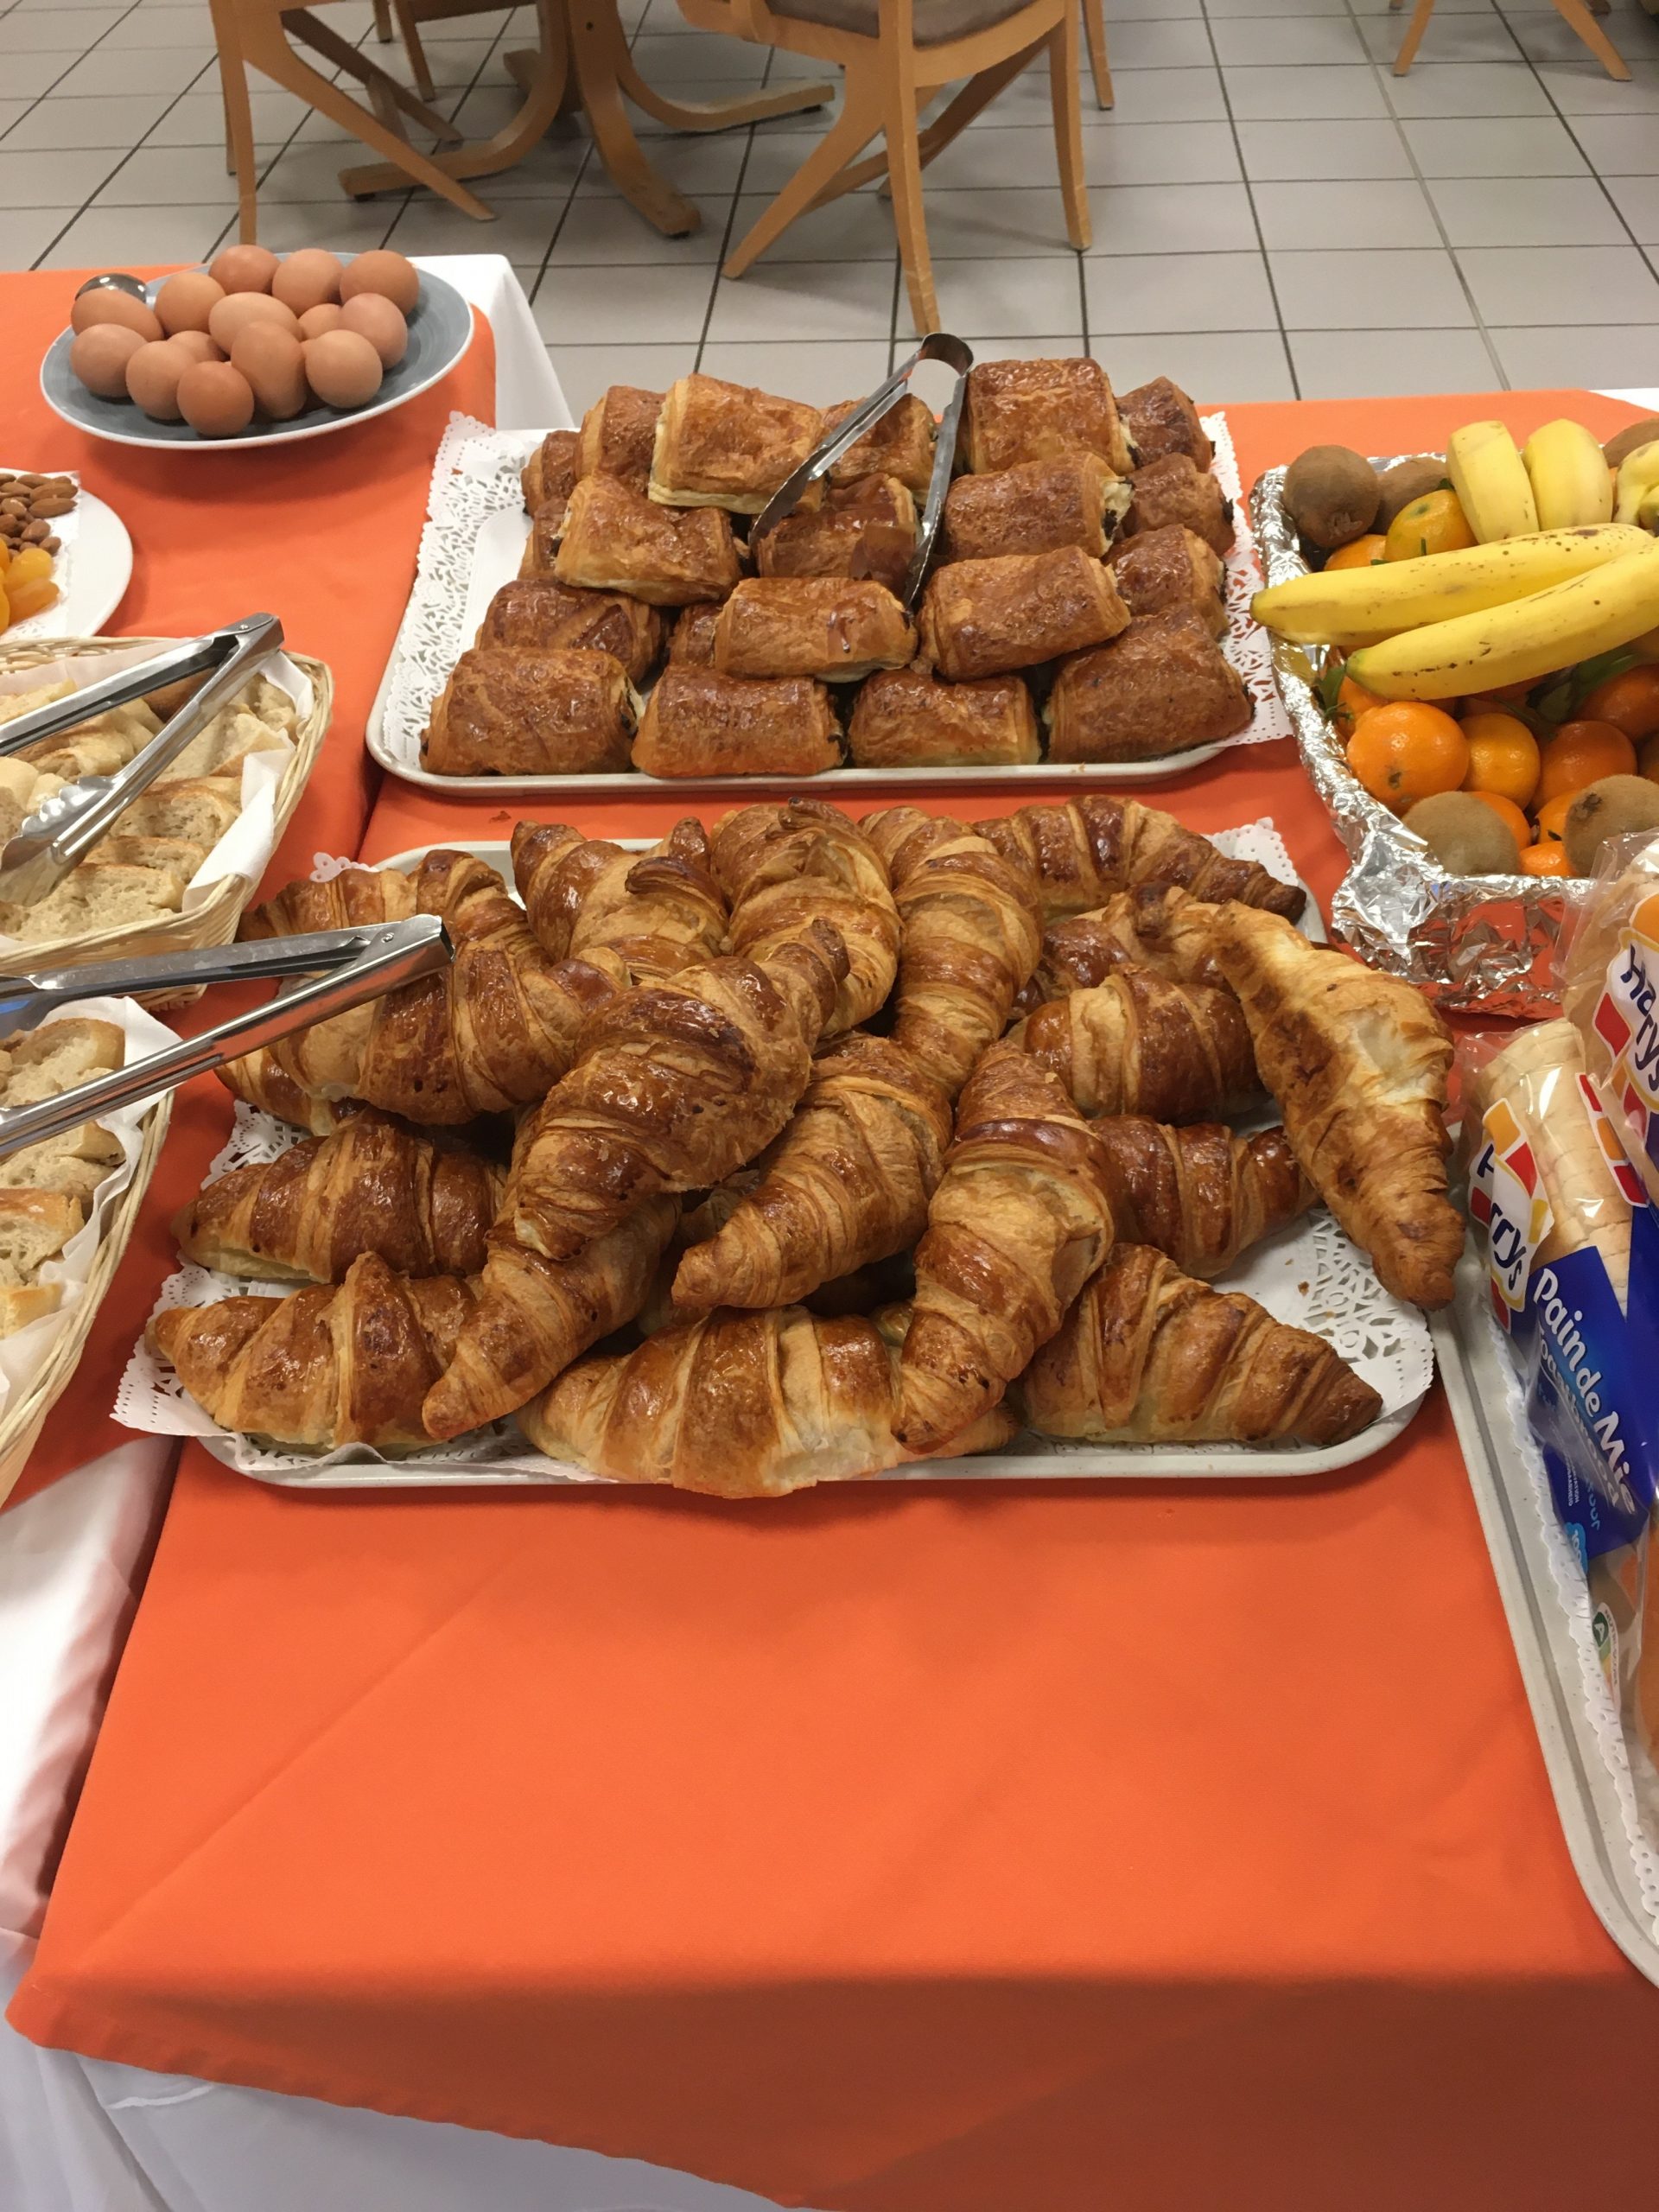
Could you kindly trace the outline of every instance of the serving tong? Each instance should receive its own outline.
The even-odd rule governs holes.
[[[114,774],[81,776],[41,803],[0,850],[0,900],[27,905],[47,896],[189,742],[210,717],[243,687],[254,672],[281,652],[284,639],[280,621],[273,615],[257,613],[211,633],[173,647],[0,725],[0,755],[8,755],[78,727],[105,710],[205,671],[208,678],[134,757]]]
[[[957,380],[938,424],[931,478],[916,544],[899,597],[907,611],[912,610],[927,576],[949,488],[973,354],[967,343],[950,334],[936,331],[925,336],[915,351],[831,433],[823,439],[784,482],[760,511],[751,527],[751,542],[779,523],[845,452],[880,420],[907,388],[912,372],[925,361],[940,361],[955,372]]]
[[[418,915],[398,921],[111,963],[0,975],[0,1040],[31,1030],[54,1011],[78,1001],[225,982],[313,976],[260,1007],[169,1048],[34,1104],[0,1109],[0,1157],[78,1128],[84,1122],[167,1091],[303,1027],[328,1019],[443,968],[453,950],[439,916]]]

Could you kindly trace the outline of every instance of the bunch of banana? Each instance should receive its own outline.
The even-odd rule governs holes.
[[[1612,480],[1601,445],[1583,424],[1563,417],[1539,428],[1521,454],[1534,496],[1539,525],[1544,531],[1609,522],[1613,517]]]
[[[1347,671],[1356,683],[1382,698],[1433,700],[1495,690],[1513,683],[1526,683],[1633,642],[1659,625],[1659,539],[1643,537],[1641,548],[1554,585],[1495,607],[1459,614],[1361,648],[1346,661]]]
[[[1499,607],[1641,550],[1651,542],[1640,529],[1605,523],[1595,527],[1560,529],[1457,550],[1370,566],[1313,572],[1257,593],[1252,602],[1252,615],[1264,626],[1296,643],[1351,648],[1458,616]],[[1601,465],[1603,484],[1609,486],[1608,471]]]
[[[1528,470],[1508,429],[1497,420],[1468,423],[1452,434],[1446,448],[1447,474],[1476,540],[1483,544],[1538,532],[1540,519]]]
[[[1618,493],[1615,511],[1618,521],[1637,524],[1648,531],[1659,531],[1659,440],[1636,448],[1620,464],[1618,474]]]

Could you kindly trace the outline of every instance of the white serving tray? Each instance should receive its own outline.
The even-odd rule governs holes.
[[[1250,728],[1236,737],[1150,760],[967,767],[834,768],[813,777],[655,778],[638,771],[563,777],[454,777],[432,774],[420,765],[419,745],[432,702],[473,638],[496,590],[516,576],[530,528],[518,482],[522,466],[540,442],[541,432],[497,430],[461,416],[454,416],[437,455],[414,588],[368,722],[367,744],[373,759],[403,780],[445,795],[496,799],[636,796],[646,791],[724,797],[789,792],[1005,789],[1018,792],[1147,784],[1187,772],[1233,747],[1293,735],[1273,671],[1270,641],[1250,618],[1249,605],[1263,580],[1225,416],[1202,418],[1215,446],[1214,473],[1234,506],[1237,537],[1227,564],[1228,656],[1249,690],[1255,711]]]
[[[1485,1269],[1472,1243],[1459,1266],[1456,1303],[1431,1324],[1439,1363],[1571,1859],[1592,1908],[1618,1948],[1647,1979],[1659,1985],[1659,1853],[1643,1835],[1637,1809],[1637,1787],[1614,1705],[1594,1653],[1587,1588],[1550,1503],[1541,1456],[1523,1421],[1518,1383],[1488,1309]]]

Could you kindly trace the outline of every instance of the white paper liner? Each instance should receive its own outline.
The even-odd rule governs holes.
[[[1246,1255],[1222,1284],[1254,1297],[1278,1319],[1325,1337],[1383,1399],[1383,1417],[1417,1403],[1433,1380],[1432,1340],[1423,1314],[1384,1291],[1365,1259],[1326,1213],[1317,1210]],[[591,1483],[606,1479],[533,1452],[512,1423],[500,1423],[472,1437],[395,1457],[358,1445],[324,1453],[285,1452],[221,1429],[181,1388],[175,1373],[140,1340],[123,1376],[113,1410],[118,1421],[143,1433],[197,1436],[227,1465],[251,1476],[283,1476],[354,1465],[394,1465],[405,1480],[465,1468],[482,1482]],[[303,1134],[239,1102],[231,1137],[210,1170],[210,1178],[276,1157]],[[156,1310],[247,1294],[285,1296],[295,1284],[252,1282],[185,1263],[164,1284]],[[1216,835],[1214,843],[1232,857],[1254,859],[1286,881],[1296,872],[1270,819]],[[1034,1478],[1047,1473],[1052,1461],[1109,1459],[1111,1447],[1021,1436],[998,1461],[1028,1460]],[[1249,1447],[1166,1446],[1173,1473],[1182,1462],[1236,1463],[1238,1474],[1249,1475],[1254,1456]],[[325,881],[349,863],[319,855],[316,878]],[[974,1461],[949,1463],[950,1478],[973,1479]],[[943,1468],[932,1463],[922,1473],[938,1480]],[[894,1478],[915,1478],[915,1468],[900,1468]],[[1269,1109],[1255,1118],[1262,1126],[1274,1118]]]
[[[143,1141],[144,1122],[155,1103],[152,1099],[97,1116],[98,1123],[120,1141],[124,1159],[97,1186],[83,1227],[66,1243],[60,1256],[43,1263],[37,1280],[66,1286],[58,1310],[0,1339],[0,1414],[16,1390],[26,1387],[35,1376],[78,1302],[100,1245],[111,1205],[129,1185]],[[123,998],[96,998],[79,1001],[48,1016],[35,1033],[46,1033],[60,1020],[98,1019],[118,1026],[125,1040],[123,1065],[173,1047],[178,1040],[175,1033],[135,1001]]]
[[[525,524],[519,478],[524,464],[541,442],[541,431],[500,430],[458,412],[451,416],[435,458],[416,582],[397,639],[380,719],[380,741],[397,766],[420,772],[420,747],[434,702],[471,639],[478,623],[474,570],[486,525],[499,515]],[[1255,711],[1249,728],[1216,747],[1198,747],[1207,760],[1213,749],[1287,738],[1294,734],[1274,677],[1270,638],[1251,619],[1250,602],[1265,581],[1225,414],[1200,418],[1216,449],[1212,471],[1234,507],[1236,540],[1226,563],[1226,654],[1249,693]],[[836,776],[832,768],[821,781],[830,790]],[[572,780],[549,777],[549,785]]]
[[[201,861],[182,893],[181,911],[188,913],[202,905],[217,885],[233,874],[257,884],[268,865],[276,844],[276,799],[277,789],[294,754],[294,745],[279,732],[271,731],[271,747],[247,757],[241,765],[240,813]],[[11,696],[69,681],[78,688],[156,657],[163,646],[153,643],[94,654],[71,655],[0,671],[0,696]],[[311,711],[314,695],[309,676],[285,655],[277,655],[248,680],[251,685],[261,673],[292,700],[302,720]],[[25,942],[0,934],[0,952],[32,950]],[[11,632],[0,637],[0,651]]]

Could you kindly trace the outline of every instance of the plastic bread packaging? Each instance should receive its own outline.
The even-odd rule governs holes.
[[[1562,1011],[1577,1030],[1588,1075],[1651,1204],[1659,1207],[1659,837],[1643,832],[1606,840],[1600,850],[1592,885],[1561,953]]]
[[[1470,1037],[1461,1048],[1465,1109],[1461,1146],[1468,1173],[1470,1212],[1486,1255],[1491,1309],[1520,1373],[1528,1421],[1541,1452],[1555,1507],[1587,1576],[1597,1645],[1619,1707],[1641,1793],[1652,1804],[1659,1732],[1659,1563],[1652,1559],[1659,1446],[1659,1219],[1587,1073],[1578,1029],[1560,1018],[1511,1033]]]

